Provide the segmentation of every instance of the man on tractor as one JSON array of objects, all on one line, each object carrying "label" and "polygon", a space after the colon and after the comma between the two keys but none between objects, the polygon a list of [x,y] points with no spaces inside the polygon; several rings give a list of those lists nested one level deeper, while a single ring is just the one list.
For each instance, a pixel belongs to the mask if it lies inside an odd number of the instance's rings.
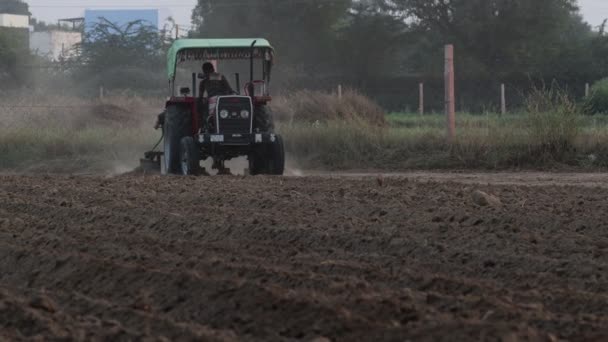
[{"label": "man on tractor", "polygon": [[205,93],[207,94],[207,98],[218,96],[232,95],[236,93],[231,87],[225,76],[215,71],[215,68],[213,64],[209,62],[205,62],[202,67],[203,73],[203,79],[200,83],[199,90],[200,97],[204,97]]},{"label": "man on tractor", "polygon": [[[224,75],[215,71],[214,65],[210,62],[205,62],[202,66],[203,75],[198,77],[202,79],[199,86],[199,98],[209,98],[219,96],[223,96],[237,94],[231,87]],[[165,111],[158,116],[154,129],[160,129],[164,123]],[[205,105],[201,107],[205,118],[208,114],[208,111]]]}]

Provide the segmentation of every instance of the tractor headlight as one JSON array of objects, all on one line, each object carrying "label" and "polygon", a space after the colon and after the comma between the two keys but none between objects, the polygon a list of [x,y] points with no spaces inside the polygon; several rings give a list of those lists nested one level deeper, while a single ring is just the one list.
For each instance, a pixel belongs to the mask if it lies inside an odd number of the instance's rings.
[{"label": "tractor headlight", "polygon": [[241,113],[240,112],[242,118],[245,119],[249,118],[250,114],[251,113],[247,110],[242,110]]},{"label": "tractor headlight", "polygon": [[227,119],[229,115],[229,111],[225,109],[224,109],[220,111],[220,117],[223,119]]}]

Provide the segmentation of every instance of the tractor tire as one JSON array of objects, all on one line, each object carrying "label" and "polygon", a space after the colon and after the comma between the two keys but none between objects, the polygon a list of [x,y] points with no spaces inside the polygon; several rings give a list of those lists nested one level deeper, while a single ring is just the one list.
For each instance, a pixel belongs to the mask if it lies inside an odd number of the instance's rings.
[{"label": "tractor tire", "polygon": [[283,175],[285,168],[285,155],[283,139],[280,135],[276,135],[276,139],[269,147],[268,165],[267,169],[269,175]]},{"label": "tractor tire", "polygon": [[251,154],[250,154],[248,158],[249,164],[249,175],[253,176],[267,174],[267,165],[264,154],[265,155],[264,151],[260,148],[259,148]]},{"label": "tractor tire", "polygon": [[191,115],[189,110],[181,106],[171,105],[167,107],[163,125],[164,141],[164,154],[161,163],[161,173],[166,175],[175,174],[181,174],[180,159],[180,146],[182,138],[191,135]]},{"label": "tractor tire", "polygon": [[200,155],[199,150],[192,136],[186,136],[181,139],[180,150],[180,166],[181,174],[185,176],[198,175],[200,171]]},{"label": "tractor tire", "polygon": [[271,110],[268,106],[262,105],[264,106],[258,106],[254,111],[254,130],[260,132],[269,133],[274,132],[274,119],[273,114]]},{"label": "tractor tire", "polygon": [[276,135],[276,140],[270,144],[259,146],[249,157],[249,172],[251,176],[260,175],[283,175],[285,167],[285,156],[283,140],[280,135]]}]

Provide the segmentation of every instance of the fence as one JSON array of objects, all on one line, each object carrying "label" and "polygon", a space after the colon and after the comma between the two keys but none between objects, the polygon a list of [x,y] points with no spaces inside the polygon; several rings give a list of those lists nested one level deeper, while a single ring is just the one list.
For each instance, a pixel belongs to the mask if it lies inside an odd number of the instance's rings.
[{"label": "fence", "polygon": [[[394,111],[421,112],[421,84],[423,84],[424,113],[440,113],[444,111],[444,75],[429,76],[420,75],[397,77],[384,76],[362,80],[355,77],[342,75],[332,76],[294,76],[287,78],[278,70],[272,85],[273,94],[278,95],[282,93],[304,88],[314,90],[337,92],[337,87],[356,89],[372,98],[387,110]],[[97,72],[79,73],[82,68],[71,66],[65,68],[55,67],[33,67],[28,77],[41,89],[62,94],[71,94],[88,97],[94,97],[100,94],[100,86],[104,87],[104,95],[121,94],[131,94],[145,96],[163,97],[167,95],[166,75],[162,68],[115,67]],[[582,99],[589,90],[587,85],[597,80],[588,78],[570,78],[532,77],[521,75],[502,77],[490,77],[468,76],[456,70],[456,110],[475,113],[486,112],[516,111],[521,108],[527,95],[532,88],[556,84],[571,95],[575,99]],[[14,89],[14,82],[1,82],[0,91]],[[504,85],[504,105],[502,101],[502,85]],[[112,84],[103,84],[109,80]]]},{"label": "fence", "polygon": [[[364,82],[357,80],[341,77],[321,78],[304,78],[292,79],[284,86],[275,85],[273,89],[282,88],[284,92],[302,88],[325,91],[336,91],[338,84],[345,88],[354,88],[372,98],[387,110],[392,111],[405,111],[413,113],[420,112],[421,83],[423,87],[424,113],[442,113],[444,109],[444,76],[433,77],[417,76],[410,77],[387,77],[368,80]],[[567,92],[575,100],[582,100],[588,92],[588,85],[596,81],[585,79],[567,79],[516,77],[501,79],[491,79],[459,77],[456,69],[456,111],[476,113],[485,112],[493,112],[500,113],[502,109],[502,89],[504,85],[504,111],[516,111],[523,107],[525,99],[533,88],[557,86]]]}]

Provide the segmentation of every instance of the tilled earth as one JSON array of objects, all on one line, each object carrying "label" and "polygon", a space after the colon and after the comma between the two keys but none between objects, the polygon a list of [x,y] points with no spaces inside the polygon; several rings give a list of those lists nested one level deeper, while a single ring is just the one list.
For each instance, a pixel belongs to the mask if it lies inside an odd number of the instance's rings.
[{"label": "tilled earth", "polygon": [[[86,177],[0,175],[0,340],[184,340],[421,341],[559,341],[607,341],[608,337],[608,201],[606,190],[595,186],[522,185],[477,185],[447,181],[429,182],[405,178],[344,178],[322,177],[284,178],[246,177],[170,178],[152,176]],[[477,190],[498,197],[485,204]]]}]

